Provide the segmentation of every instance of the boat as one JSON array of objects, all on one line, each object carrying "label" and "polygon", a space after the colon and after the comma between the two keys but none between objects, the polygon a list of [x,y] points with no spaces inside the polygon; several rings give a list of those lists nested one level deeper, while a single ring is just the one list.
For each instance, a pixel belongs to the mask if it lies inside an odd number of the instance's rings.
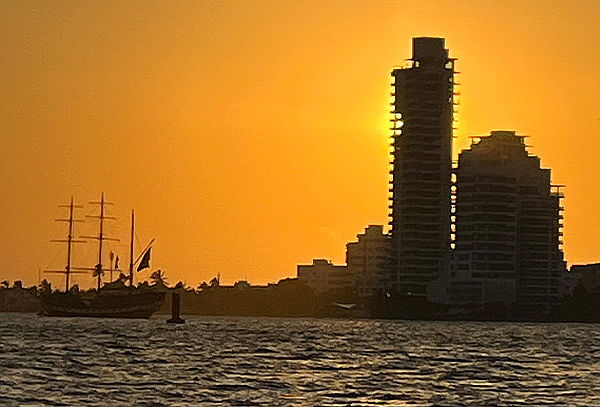
[{"label": "boat", "polygon": [[55,292],[40,295],[42,307],[41,315],[45,316],[60,317],[116,318],[148,319],[154,313],[160,309],[164,301],[166,293],[151,289],[135,288],[126,287],[125,289],[110,290],[103,288],[97,292]]},{"label": "boat", "polygon": [[[105,206],[113,203],[106,202],[102,193],[100,201],[90,203],[100,205],[99,216],[88,216],[99,220],[99,234],[95,236],[83,236],[82,238],[98,240],[98,263],[93,267],[73,267],[71,261],[73,244],[86,242],[87,241],[74,238],[74,224],[83,220],[74,219],[74,210],[83,206],[75,205],[72,196],[70,204],[58,206],[69,208],[69,218],[55,220],[68,223],[68,233],[67,238],[53,241],[67,244],[67,255],[66,266],[64,270],[46,270],[47,273],[59,273],[65,275],[65,291],[42,290],[40,294],[41,308],[40,316],[65,317],[123,318],[136,318],[147,319],[161,307],[167,294],[156,287],[150,286],[146,283],[134,286],[134,266],[139,271],[149,267],[150,255],[153,239],[141,252],[138,258],[134,261],[134,242],[135,212],[131,211],[131,230],[129,276],[120,273],[117,280],[102,284],[102,278],[105,271],[111,272],[111,281],[113,271],[118,271],[118,258],[110,257],[110,269],[106,270],[103,265],[103,242],[107,240],[117,240],[104,235],[104,220],[114,218],[105,215]],[[97,279],[97,290],[80,291],[77,286],[70,287],[70,274],[91,272]]]}]

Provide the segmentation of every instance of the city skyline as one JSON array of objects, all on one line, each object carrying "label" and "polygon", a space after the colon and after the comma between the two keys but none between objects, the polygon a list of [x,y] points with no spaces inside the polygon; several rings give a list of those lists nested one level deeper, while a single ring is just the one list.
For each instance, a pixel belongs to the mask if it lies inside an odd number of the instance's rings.
[{"label": "city skyline", "polygon": [[[4,3],[5,30],[7,63],[3,86],[9,102],[4,108],[5,159],[0,168],[6,187],[2,202],[0,278],[35,283],[38,267],[46,267],[55,255],[59,266],[63,249],[49,250],[48,240],[61,237],[64,231],[52,221],[61,214],[55,208],[72,194],[82,203],[96,199],[102,190],[116,205],[116,214],[125,226],[131,206],[139,213],[141,240],[157,237],[154,267],[163,269],[172,281],[183,280],[192,286],[220,273],[227,282],[244,279],[259,283],[295,275],[295,265],[321,256],[342,262],[344,245],[369,224],[387,224],[388,123],[389,70],[409,54],[410,38],[421,35],[445,37],[457,64],[460,99],[455,155],[468,145],[468,136],[506,128],[534,136],[532,150],[553,173],[555,182],[567,185],[565,205],[565,252],[568,263],[597,262],[600,252],[592,237],[600,219],[593,210],[599,193],[589,186],[594,181],[583,174],[596,172],[592,145],[600,125],[597,101],[592,96],[598,93],[595,40],[599,34],[593,23],[597,9],[562,5],[568,12],[552,15],[526,1],[521,7],[505,5],[512,28],[527,17],[538,30],[494,34],[477,25],[481,38],[473,39],[454,22],[444,26],[440,10],[430,24],[415,8],[407,11],[418,23],[408,29],[393,28],[384,11],[401,12],[391,5],[369,8],[363,27],[366,39],[350,31],[366,7],[331,3],[329,13],[342,12],[341,20],[321,21],[321,27],[298,23],[285,29],[278,25],[267,34],[250,22],[242,24],[242,34],[233,35],[233,11],[216,27],[205,17],[202,30],[196,30],[181,10],[171,20],[183,24],[177,32],[172,22],[156,28],[151,24],[161,21],[159,7],[142,9],[145,17],[126,31],[123,27],[136,19],[124,9],[121,16],[101,6],[68,4],[56,9],[37,3]],[[284,22],[283,8],[257,5],[257,17]],[[120,37],[98,24],[85,27],[86,17],[104,14]],[[228,48],[204,37],[211,27],[229,40]],[[566,28],[552,24],[557,16],[580,24]],[[484,42],[501,38],[513,47],[490,47]],[[296,38],[303,33],[317,46],[305,46]],[[481,8],[470,7],[466,16],[487,15]],[[265,42],[274,33],[282,34],[280,42]],[[373,50],[370,41],[381,40],[382,50]],[[34,10],[45,15],[45,21],[33,19]],[[28,32],[47,32],[33,41]],[[118,58],[135,49],[137,53],[119,62]],[[308,13],[308,9],[295,5],[294,12]],[[357,63],[351,56],[357,53],[366,57]],[[382,19],[388,23],[377,29],[374,24]],[[201,11],[190,5],[195,17]],[[107,44],[94,40],[98,34]],[[320,60],[327,55],[330,66]],[[78,77],[70,73],[82,68]]]}]

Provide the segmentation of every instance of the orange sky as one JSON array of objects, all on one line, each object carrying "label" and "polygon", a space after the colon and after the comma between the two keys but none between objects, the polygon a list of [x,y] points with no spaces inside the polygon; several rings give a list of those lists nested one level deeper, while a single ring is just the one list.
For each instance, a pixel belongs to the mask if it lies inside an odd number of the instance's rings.
[{"label": "orange sky", "polygon": [[[468,136],[487,133],[492,129],[511,129],[530,136],[531,152],[542,157],[542,165],[553,168],[553,181],[565,185],[565,250],[568,263],[600,261],[600,200],[598,148],[600,144],[600,3],[596,1],[401,1],[324,0],[266,1],[43,1],[0,1],[0,89],[3,101],[0,105],[0,279],[22,279],[27,285],[36,282],[38,267],[64,267],[64,249],[47,241],[64,236],[64,225],[52,221],[63,213],[55,205],[66,202],[72,193],[80,203],[97,199],[102,190],[115,205],[110,211],[120,219],[107,229],[124,242],[112,245],[126,264],[128,212],[136,207],[140,244],[156,236],[153,265],[163,269],[170,281],[183,280],[194,286],[220,272],[225,283],[246,278],[254,284],[295,275],[295,265],[321,256],[343,263],[345,244],[370,223],[387,223],[388,122],[390,70],[410,56],[411,36],[445,36],[451,55],[458,58],[460,100],[456,149],[468,145]],[[94,247],[82,248],[74,261],[91,265]],[[81,235],[95,232],[92,222],[81,227]],[[90,283],[92,277],[78,277],[75,282]],[[62,285],[62,277],[51,278]]]}]

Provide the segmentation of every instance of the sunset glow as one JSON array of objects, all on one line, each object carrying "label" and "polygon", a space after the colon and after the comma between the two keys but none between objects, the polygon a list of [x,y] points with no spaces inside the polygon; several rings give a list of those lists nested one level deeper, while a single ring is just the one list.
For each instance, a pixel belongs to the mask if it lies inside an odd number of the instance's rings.
[{"label": "sunset glow", "polygon": [[[345,245],[369,224],[388,224],[388,199],[390,71],[409,55],[412,36],[444,36],[452,57],[457,58],[458,108],[454,155],[471,143],[469,137],[504,128],[527,136],[530,149],[552,173],[554,183],[566,184],[564,253],[568,263],[600,262],[600,189],[597,185],[600,121],[600,12],[596,1],[339,1],[179,1],[176,9],[168,2],[3,1],[0,5],[1,59],[1,119],[0,280],[22,279],[27,285],[38,282],[38,269],[63,265],[63,249],[47,242],[65,235],[64,225],[52,221],[65,213],[55,205],[67,203],[72,194],[79,204],[98,199],[102,190],[115,205],[109,209],[118,221],[107,224],[107,233],[122,239],[110,248],[127,259],[129,212],[136,209],[139,246],[156,237],[152,268],[162,268],[170,282],[182,280],[193,287],[219,274],[226,284],[245,279],[258,284],[296,275],[296,265],[320,257],[343,263]],[[95,253],[93,246],[79,251],[74,261],[89,265]],[[91,221],[81,226],[81,234],[92,233],[96,225]],[[91,276],[75,277],[82,285],[92,285]],[[86,207],[80,211],[81,218],[94,210]],[[48,278],[59,284],[62,276]]]}]

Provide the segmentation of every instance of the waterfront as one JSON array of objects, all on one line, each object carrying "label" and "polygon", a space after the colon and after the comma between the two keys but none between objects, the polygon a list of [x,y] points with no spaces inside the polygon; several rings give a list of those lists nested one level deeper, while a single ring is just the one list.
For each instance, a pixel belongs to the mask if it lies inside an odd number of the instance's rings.
[{"label": "waterfront", "polygon": [[443,406],[478,405],[482,406],[549,405],[589,406],[600,405],[600,324],[571,324],[380,321],[374,320],[206,317],[190,318],[184,326],[167,326],[163,315],[147,321],[137,320],[40,318],[31,314],[0,314],[0,405],[167,405],[190,406],[199,405],[380,406],[384,405]]}]

